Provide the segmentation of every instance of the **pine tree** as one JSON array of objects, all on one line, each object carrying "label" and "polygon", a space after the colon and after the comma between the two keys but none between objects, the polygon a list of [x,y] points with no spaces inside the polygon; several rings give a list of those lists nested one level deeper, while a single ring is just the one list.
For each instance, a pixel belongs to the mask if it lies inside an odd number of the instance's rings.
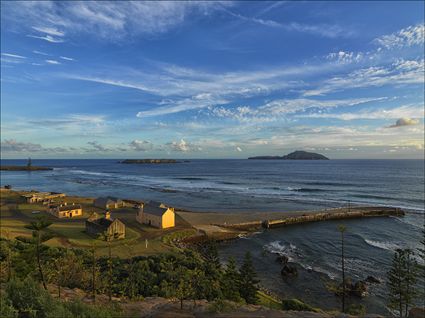
[{"label": "pine tree", "polygon": [[257,283],[259,282],[257,279],[257,275],[254,269],[250,252],[246,252],[242,266],[240,268],[240,272],[241,282],[239,291],[242,298],[244,298],[246,302],[252,304],[256,304],[258,300],[257,295]]},{"label": "pine tree", "polygon": [[417,271],[416,273],[417,264],[413,257],[413,252],[408,249],[397,249],[394,255],[391,268],[387,275],[388,279],[387,284],[389,288],[389,307],[399,311],[399,318],[407,317],[410,305],[412,305],[413,301],[417,294],[417,290],[415,286],[417,279]]},{"label": "pine tree", "polygon": [[35,221],[31,222],[30,225],[27,225],[26,228],[33,230],[33,243],[35,244],[36,252],[36,257],[38,269],[41,281],[42,281],[44,289],[47,290],[46,282],[45,279],[43,269],[41,262],[42,247],[42,242],[47,240],[51,237],[44,235],[46,230],[52,223],[44,218],[40,217]]},{"label": "pine tree", "polygon": [[344,244],[344,234],[346,230],[346,226],[344,225],[339,225],[338,228],[338,230],[341,234],[341,260],[342,280],[342,312],[345,312],[345,301],[346,289],[345,270],[345,263]]},{"label": "pine tree", "polygon": [[405,315],[407,316],[409,311],[409,307],[414,304],[414,299],[417,297],[418,293],[416,286],[417,278],[417,272],[418,264],[414,258],[414,254],[412,250],[406,248],[405,253],[406,261],[405,265],[405,269],[406,275],[404,280],[405,288],[404,300],[405,306]]},{"label": "pine tree", "polygon": [[239,293],[241,283],[241,279],[240,274],[236,266],[235,258],[230,257],[226,268],[224,272],[223,279],[223,294],[224,298],[228,300],[237,301],[237,302],[241,300],[240,291]]}]

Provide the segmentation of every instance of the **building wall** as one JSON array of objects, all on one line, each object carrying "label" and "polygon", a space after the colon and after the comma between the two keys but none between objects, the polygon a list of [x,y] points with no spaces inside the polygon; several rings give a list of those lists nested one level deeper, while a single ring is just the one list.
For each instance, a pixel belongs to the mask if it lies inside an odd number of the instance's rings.
[{"label": "building wall", "polygon": [[116,220],[109,226],[107,232],[115,238],[125,238],[125,225],[120,221]]},{"label": "building wall", "polygon": [[[50,213],[59,218],[63,218],[68,217],[70,218],[83,215],[82,214],[82,209],[74,209],[65,211],[61,211],[58,209],[52,209]],[[71,215],[72,212],[72,217]]]},{"label": "building wall", "polygon": [[158,228],[162,228],[162,218],[159,216],[154,215],[143,212],[142,215],[142,223],[153,226]]},{"label": "building wall", "polygon": [[174,227],[175,225],[175,214],[173,210],[169,209],[167,209],[167,211],[163,214],[162,219],[162,228],[167,228]]}]

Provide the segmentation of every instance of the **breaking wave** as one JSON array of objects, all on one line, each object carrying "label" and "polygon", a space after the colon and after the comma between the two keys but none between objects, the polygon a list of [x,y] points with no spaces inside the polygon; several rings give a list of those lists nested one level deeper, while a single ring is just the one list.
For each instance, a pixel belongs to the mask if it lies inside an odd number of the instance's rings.
[{"label": "breaking wave", "polygon": [[384,242],[365,239],[365,241],[368,245],[385,250],[392,251],[394,251],[400,247],[399,245],[391,242]]}]

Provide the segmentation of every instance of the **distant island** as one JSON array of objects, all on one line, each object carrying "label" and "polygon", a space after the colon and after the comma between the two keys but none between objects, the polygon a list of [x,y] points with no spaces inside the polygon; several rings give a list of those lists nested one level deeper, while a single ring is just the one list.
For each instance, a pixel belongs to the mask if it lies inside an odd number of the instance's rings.
[{"label": "distant island", "polygon": [[182,161],[178,161],[174,159],[125,159],[127,160],[120,161],[120,163],[129,164],[162,164],[175,163],[179,163]]},{"label": "distant island", "polygon": [[284,156],[262,156],[250,157],[247,159],[268,160],[329,160],[329,158],[328,158],[323,155],[317,153],[302,151],[296,151]]},{"label": "distant island", "polygon": [[0,170],[13,171],[38,171],[53,170],[53,168],[46,167],[30,166],[0,166]]}]

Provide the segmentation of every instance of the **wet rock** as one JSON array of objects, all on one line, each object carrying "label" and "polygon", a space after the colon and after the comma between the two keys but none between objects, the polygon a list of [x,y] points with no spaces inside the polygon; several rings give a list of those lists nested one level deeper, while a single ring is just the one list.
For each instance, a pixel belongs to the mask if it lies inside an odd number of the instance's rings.
[{"label": "wet rock", "polygon": [[296,267],[292,266],[285,264],[287,265],[284,265],[281,271],[281,275],[284,277],[291,277],[296,276],[298,275],[298,271]]},{"label": "wet rock", "polygon": [[368,288],[367,284],[363,281],[358,281],[353,285],[351,290],[350,293],[354,296],[359,297],[363,297],[367,296],[368,292]]},{"label": "wet rock", "polygon": [[421,308],[418,307],[410,309],[408,318],[421,318],[425,317],[425,308],[423,307]]},{"label": "wet rock", "polygon": [[289,260],[287,256],[283,255],[279,255],[276,259],[276,262],[280,262],[282,264],[287,264]]},{"label": "wet rock", "polygon": [[380,284],[381,282],[380,280],[373,276],[368,276],[365,280],[366,283],[376,284]]}]

